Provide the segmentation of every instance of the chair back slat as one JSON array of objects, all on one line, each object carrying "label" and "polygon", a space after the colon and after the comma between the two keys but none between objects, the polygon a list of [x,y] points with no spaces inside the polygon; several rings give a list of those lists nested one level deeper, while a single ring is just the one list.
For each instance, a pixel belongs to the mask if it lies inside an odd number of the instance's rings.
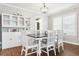
[{"label": "chair back slat", "polygon": [[47,36],[48,36],[47,41],[48,44],[52,42],[52,43],[55,42],[56,38],[56,36],[55,32],[51,31],[48,31]]},{"label": "chair back slat", "polygon": [[57,32],[58,36],[58,42],[63,42],[63,37],[64,35],[62,30],[58,30]]}]

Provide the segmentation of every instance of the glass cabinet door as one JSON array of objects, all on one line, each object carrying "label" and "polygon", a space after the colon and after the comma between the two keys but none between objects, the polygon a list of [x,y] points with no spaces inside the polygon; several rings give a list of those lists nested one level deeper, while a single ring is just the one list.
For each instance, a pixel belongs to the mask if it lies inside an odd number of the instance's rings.
[{"label": "glass cabinet door", "polygon": [[10,16],[8,15],[3,15],[3,20],[9,20],[10,18]]},{"label": "glass cabinet door", "polygon": [[20,17],[19,20],[19,26],[24,26],[24,18]]},{"label": "glass cabinet door", "polygon": [[12,23],[11,25],[13,26],[18,25],[18,18],[16,16],[12,16],[12,21],[11,19]]},{"label": "glass cabinet door", "polygon": [[3,15],[3,25],[10,25],[10,16],[8,15]]}]

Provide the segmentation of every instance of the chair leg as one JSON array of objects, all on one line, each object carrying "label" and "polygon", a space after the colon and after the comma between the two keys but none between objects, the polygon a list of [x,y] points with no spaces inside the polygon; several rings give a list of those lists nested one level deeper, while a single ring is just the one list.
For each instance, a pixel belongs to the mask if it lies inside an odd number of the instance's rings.
[{"label": "chair leg", "polygon": [[56,51],[54,47],[54,53],[56,57]]},{"label": "chair leg", "polygon": [[37,49],[37,56],[39,56],[38,46]]},{"label": "chair leg", "polygon": [[47,49],[47,56],[49,56],[48,46]]},{"label": "chair leg", "polygon": [[58,46],[58,51],[60,54],[60,46]]},{"label": "chair leg", "polygon": [[49,56],[49,51],[47,51],[47,56]]},{"label": "chair leg", "polygon": [[64,47],[62,43],[62,49],[64,52]]},{"label": "chair leg", "polygon": [[24,49],[24,47],[22,47],[21,53],[21,57],[22,56]]},{"label": "chair leg", "polygon": [[21,51],[21,57],[23,53],[23,48]]},{"label": "chair leg", "polygon": [[39,56],[38,51],[37,52],[37,56]]},{"label": "chair leg", "polygon": [[26,48],[25,52],[25,56],[27,56],[27,52],[28,50]]}]

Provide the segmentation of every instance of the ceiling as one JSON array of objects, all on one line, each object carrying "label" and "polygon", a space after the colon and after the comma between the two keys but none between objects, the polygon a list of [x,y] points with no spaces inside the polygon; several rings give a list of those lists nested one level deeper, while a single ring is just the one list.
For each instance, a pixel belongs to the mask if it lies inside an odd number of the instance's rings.
[{"label": "ceiling", "polygon": [[[63,10],[67,9],[76,5],[78,4],[76,3],[77,4],[73,3],[46,3],[46,5],[48,8],[48,14],[51,14],[62,11]],[[41,3],[7,3],[8,5],[18,7],[32,11],[36,13],[41,13],[40,8],[44,5]]]}]

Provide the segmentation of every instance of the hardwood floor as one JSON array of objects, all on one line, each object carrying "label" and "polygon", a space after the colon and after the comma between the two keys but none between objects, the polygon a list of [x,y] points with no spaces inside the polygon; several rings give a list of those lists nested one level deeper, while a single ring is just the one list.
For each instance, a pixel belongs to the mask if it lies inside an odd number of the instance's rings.
[{"label": "hardwood floor", "polygon": [[2,50],[0,53],[1,56],[20,56],[21,51],[21,47],[14,47],[16,48],[11,48]]},{"label": "hardwood floor", "polygon": [[[57,54],[57,56],[79,56],[79,46],[70,44],[64,43],[64,49],[66,50],[62,51],[62,48],[60,53],[56,52]],[[21,52],[21,47],[14,47],[16,48],[5,49],[1,51],[0,50],[0,55],[3,56],[20,56]],[[50,51],[50,56],[54,56],[53,51]],[[48,54],[42,52],[43,53],[40,55],[45,56]],[[36,52],[35,54],[29,55],[32,56],[36,56]]]},{"label": "hardwood floor", "polygon": [[65,45],[64,43],[65,49],[63,53],[60,54],[63,56],[79,56],[79,46],[78,45],[68,44],[65,43]]}]

